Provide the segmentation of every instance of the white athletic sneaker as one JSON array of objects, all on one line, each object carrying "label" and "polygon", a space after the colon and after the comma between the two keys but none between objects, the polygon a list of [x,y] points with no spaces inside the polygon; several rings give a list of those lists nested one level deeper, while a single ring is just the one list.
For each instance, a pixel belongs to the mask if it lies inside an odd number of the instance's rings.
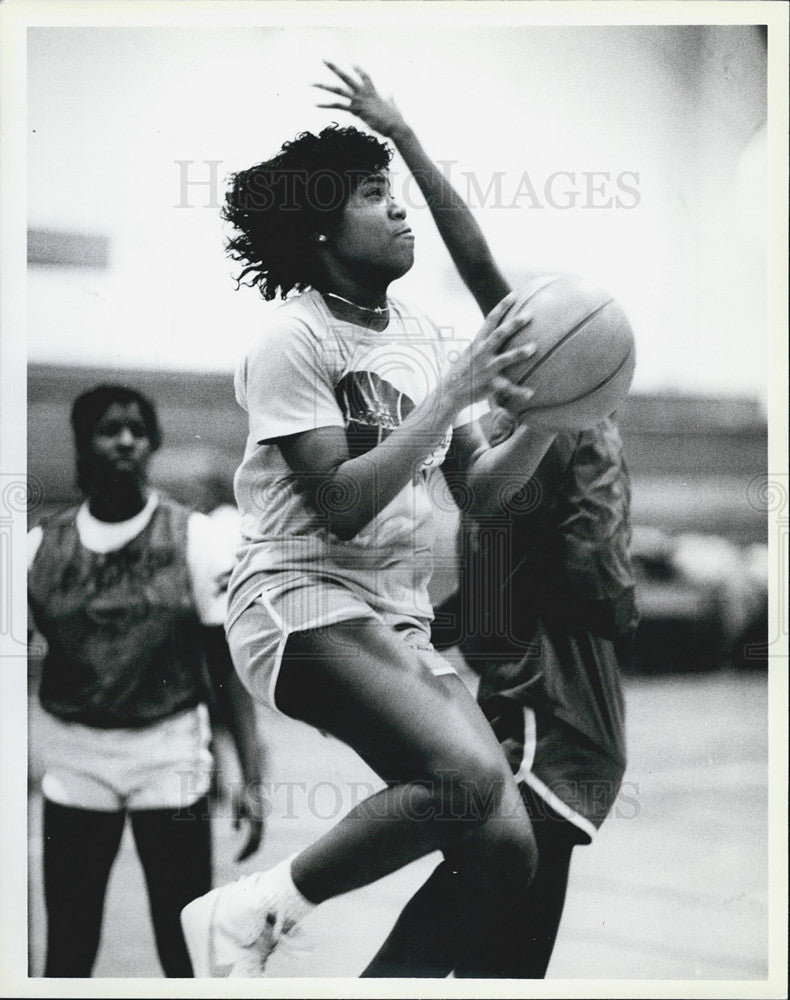
[{"label": "white athletic sneaker", "polygon": [[290,878],[290,859],[267,872],[257,873],[213,890],[188,904],[181,912],[181,923],[195,978],[246,977],[262,977],[267,960],[281,936],[291,930],[298,919],[313,907],[297,891]]},{"label": "white athletic sneaker", "polygon": [[284,928],[266,961],[264,976],[275,978],[305,977],[313,974],[315,966],[315,937],[309,921],[299,921]]}]

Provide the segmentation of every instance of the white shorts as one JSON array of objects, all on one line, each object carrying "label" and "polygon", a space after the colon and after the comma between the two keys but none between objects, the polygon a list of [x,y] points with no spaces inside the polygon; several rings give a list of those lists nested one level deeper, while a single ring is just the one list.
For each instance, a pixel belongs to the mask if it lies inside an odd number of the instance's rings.
[{"label": "white shorts", "polygon": [[268,587],[229,624],[227,637],[236,670],[245,686],[255,699],[278,711],[274,695],[286,642],[291,634],[351,620],[378,622],[389,627],[418,654],[419,661],[437,676],[457,673],[454,667],[435,650],[430,641],[430,625],[420,619],[377,611],[347,587],[331,580],[300,576],[283,578],[281,582]]},{"label": "white shorts", "polygon": [[63,720],[46,713],[43,728],[45,774],[42,781],[42,791],[46,798],[61,805],[106,812],[188,807],[206,794],[209,788],[213,761],[209,746],[210,728],[207,707],[201,704],[168,718],[144,727],[103,729]]}]

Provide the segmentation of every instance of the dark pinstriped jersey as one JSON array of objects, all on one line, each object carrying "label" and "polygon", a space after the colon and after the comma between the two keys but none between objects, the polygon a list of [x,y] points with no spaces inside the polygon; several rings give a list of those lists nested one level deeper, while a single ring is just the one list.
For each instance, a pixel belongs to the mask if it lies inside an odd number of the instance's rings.
[{"label": "dark pinstriped jersey", "polygon": [[162,497],[151,518],[141,532],[121,548],[101,554],[82,546],[76,523],[77,507],[52,517],[42,524],[43,535],[28,577],[29,602],[37,627],[47,641],[48,650],[43,666],[40,699],[44,709],[61,718],[103,728],[132,727],[152,723],[205,700],[199,626],[186,558],[188,510]]}]

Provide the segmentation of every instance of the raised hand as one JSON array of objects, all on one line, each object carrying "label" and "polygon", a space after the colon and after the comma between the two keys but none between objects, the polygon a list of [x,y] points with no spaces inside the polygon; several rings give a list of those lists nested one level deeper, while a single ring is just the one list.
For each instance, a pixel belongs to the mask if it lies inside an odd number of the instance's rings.
[{"label": "raised hand", "polygon": [[318,88],[343,98],[349,103],[319,103],[317,107],[343,110],[355,115],[371,128],[386,137],[392,137],[405,123],[393,100],[384,98],[379,95],[370,77],[360,67],[353,67],[359,78],[357,80],[330,62],[324,59],[324,64],[341,82],[343,86],[335,86],[319,83],[312,85]]}]

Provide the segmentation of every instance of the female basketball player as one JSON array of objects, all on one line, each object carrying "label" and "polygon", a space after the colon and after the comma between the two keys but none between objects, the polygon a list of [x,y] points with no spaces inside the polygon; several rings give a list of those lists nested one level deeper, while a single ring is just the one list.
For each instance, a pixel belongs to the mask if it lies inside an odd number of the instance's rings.
[{"label": "female basketball player", "polygon": [[501,321],[509,301],[491,312],[471,345],[445,345],[423,314],[388,295],[389,284],[412,268],[415,244],[403,208],[392,198],[387,173],[391,150],[368,134],[335,126],[295,137],[272,159],[235,175],[224,213],[236,229],[229,250],[265,299],[292,294],[271,314],[237,374],[237,397],[249,415],[249,437],[235,485],[246,543],[231,579],[228,636],[237,671],[256,698],[345,741],[389,784],[387,788],[350,811],[329,833],[277,868],[210,893],[187,907],[181,919],[197,975],[260,975],[275,944],[287,949],[289,933],[311,906],[381,877],[436,849],[455,845],[458,869],[485,925],[519,901],[511,889],[532,878],[535,839],[507,762],[482,713],[452,669],[430,646],[431,507],[425,476],[451,451],[478,513],[498,509],[534,469],[552,438],[520,429],[498,448],[489,449],[474,420],[477,403],[490,395],[517,413],[531,394],[504,374],[508,366],[534,352],[530,346],[499,352],[520,321]]},{"label": "female basketball player", "polygon": [[122,386],[101,386],[76,398],[72,411],[78,483],[87,498],[82,505],[51,517],[29,532],[29,604],[37,627],[48,643],[39,694],[45,713],[43,858],[48,931],[46,977],[90,977],[99,946],[105,891],[128,814],[145,875],[159,959],[167,977],[190,977],[192,972],[179,921],[182,906],[211,885],[210,825],[207,795],[211,770],[207,701],[214,693],[201,665],[205,656],[238,751],[245,788],[237,817],[250,820],[248,837],[239,859],[257,850],[262,830],[261,755],[252,702],[233,671],[223,632],[229,555],[225,542],[205,516],[191,512],[147,488],[147,466],[162,437],[154,407],[142,394]]},{"label": "female basketball player", "polygon": [[[365,976],[447,976],[538,978],[545,976],[562,913],[573,846],[589,842],[615,802],[626,763],[619,663],[636,623],[629,547],[630,490],[617,426],[610,418],[591,431],[559,433],[531,481],[509,507],[509,526],[465,513],[461,536],[460,591],[441,608],[437,621],[455,621],[455,628],[434,627],[434,639],[441,649],[456,643],[482,674],[478,698],[515,772],[534,827],[540,859],[533,883],[522,882],[520,908],[487,929],[480,926],[451,852],[406,908]],[[471,212],[426,153],[391,101],[381,99],[368,75],[358,69],[358,80],[326,63],[339,78],[340,86],[317,85],[345,101],[321,106],[347,110],[393,141],[421,188],[456,267],[484,313],[510,291]],[[493,444],[509,439],[516,425],[511,415],[495,406],[486,423]],[[478,946],[471,950],[462,946],[470,925],[478,928]],[[495,623],[506,620],[506,632],[496,630]],[[479,593],[479,581],[486,581],[486,594]]]}]

